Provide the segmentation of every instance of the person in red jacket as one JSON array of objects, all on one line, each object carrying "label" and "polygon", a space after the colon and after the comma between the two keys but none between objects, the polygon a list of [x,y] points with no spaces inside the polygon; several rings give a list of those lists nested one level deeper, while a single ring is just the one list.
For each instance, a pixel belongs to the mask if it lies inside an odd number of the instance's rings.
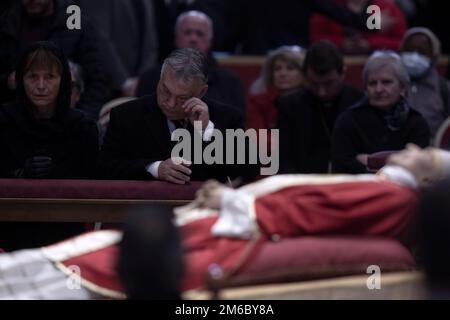
[{"label": "person in red jacket", "polygon": [[[389,29],[384,32],[368,31],[364,33],[352,28],[346,27],[320,14],[314,14],[310,20],[310,38],[312,42],[323,40],[328,40],[334,43],[345,54],[367,54],[375,50],[382,49],[398,50],[402,38],[407,28],[405,17],[401,10],[393,3],[387,0],[333,0],[339,4],[346,4],[348,8],[356,13],[360,13],[366,6],[369,1],[380,8],[381,12],[386,12],[391,16],[394,23]],[[383,28],[383,20],[381,24]]]},{"label": "person in red jacket", "polygon": [[302,72],[304,56],[304,50],[298,46],[283,46],[269,53],[262,69],[260,77],[253,83],[251,88],[247,116],[247,128],[256,129],[273,129],[277,127],[278,113],[276,102],[279,96],[300,89],[304,83],[303,72]]}]

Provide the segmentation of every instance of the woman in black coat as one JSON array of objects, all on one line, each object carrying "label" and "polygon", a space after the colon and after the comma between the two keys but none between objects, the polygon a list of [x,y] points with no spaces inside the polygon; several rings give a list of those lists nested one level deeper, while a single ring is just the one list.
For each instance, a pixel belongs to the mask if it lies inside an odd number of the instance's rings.
[{"label": "woman in black coat", "polygon": [[332,166],[333,172],[342,173],[364,173],[369,172],[367,167],[369,155],[377,152],[402,150],[409,142],[422,147],[428,146],[430,139],[430,133],[427,123],[421,115],[407,104],[405,97],[409,88],[409,76],[402,64],[400,57],[396,53],[389,51],[377,51],[369,58],[363,70],[363,78],[367,96],[356,105],[343,113],[338,119],[332,134]]},{"label": "woman in black coat", "polygon": [[[97,127],[95,123],[85,118],[84,114],[70,107],[71,88],[72,84],[70,71],[67,60],[60,49],[49,42],[38,42],[26,50],[17,66],[16,73],[17,93],[15,102],[3,106],[0,110],[0,178],[65,179],[90,178],[94,172],[98,153]],[[76,224],[17,223],[0,223],[0,247],[9,250],[40,246],[58,241],[83,231],[82,225]]]},{"label": "woman in black coat", "polygon": [[67,61],[61,50],[49,42],[38,42],[26,51],[16,71],[17,87],[16,101],[3,106],[0,110],[0,178],[52,178],[56,179],[87,178],[92,177],[98,152],[97,128],[95,123],[85,118],[82,112],[70,108],[70,102],[72,81]]}]

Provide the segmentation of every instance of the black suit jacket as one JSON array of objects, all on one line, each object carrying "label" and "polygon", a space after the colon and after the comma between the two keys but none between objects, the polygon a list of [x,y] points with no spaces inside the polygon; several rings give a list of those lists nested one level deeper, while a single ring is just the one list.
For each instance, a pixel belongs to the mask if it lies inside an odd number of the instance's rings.
[{"label": "black suit jacket", "polygon": [[325,106],[318,101],[308,90],[302,90],[287,96],[280,98],[278,102],[279,112],[278,124],[280,132],[280,173],[324,173],[328,172],[330,162],[331,134],[337,117],[345,110],[360,100],[363,96],[362,92],[345,84],[336,100],[329,106]]},{"label": "black suit jacket", "polygon": [[[102,148],[100,166],[103,177],[113,179],[148,180],[155,179],[146,170],[147,166],[156,161],[163,161],[171,157],[171,152],[175,142],[171,141],[171,136],[166,117],[162,112],[157,104],[156,95],[143,97],[114,108],[111,113],[110,120]],[[209,109],[210,119],[214,124],[215,128],[223,132],[227,129],[234,129],[243,128],[243,121],[239,112],[232,107],[210,100],[204,99]],[[191,167],[192,171],[191,180],[196,181],[201,181],[209,179],[217,179],[224,182],[227,176],[233,178],[247,174],[246,166],[212,164],[214,165],[198,164]],[[187,129],[191,132],[191,141],[193,141],[193,127],[189,124]]]}]

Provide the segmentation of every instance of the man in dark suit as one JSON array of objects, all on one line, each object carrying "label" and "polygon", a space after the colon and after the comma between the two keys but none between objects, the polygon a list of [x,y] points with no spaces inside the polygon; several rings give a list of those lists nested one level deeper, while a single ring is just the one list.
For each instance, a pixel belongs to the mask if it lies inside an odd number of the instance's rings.
[{"label": "man in dark suit", "polygon": [[[214,128],[224,133],[225,129],[234,129],[243,128],[242,116],[236,108],[201,98],[207,93],[208,65],[206,57],[195,49],[177,49],[170,54],[163,64],[160,81],[157,88],[156,95],[146,96],[113,109],[103,145],[101,155],[101,169],[105,177],[115,179],[136,179],[140,180],[157,179],[178,184],[184,184],[192,180],[198,180],[217,179],[222,181],[240,176],[246,170],[244,165],[236,165],[192,163],[196,156],[195,152],[203,152],[204,147],[210,143]],[[192,145],[193,156],[188,161],[178,162],[172,156],[172,150],[176,143],[172,140],[171,136],[175,129],[181,127],[187,129],[193,141],[196,135],[200,135],[201,150],[194,150],[195,141]],[[201,124],[201,128],[194,128],[194,123]],[[226,146],[225,139],[221,146]]]},{"label": "man in dark suit", "polygon": [[307,82],[307,88],[283,97],[278,101],[279,111],[278,123],[280,132],[280,173],[326,173],[330,171],[330,161],[331,135],[337,116],[364,96],[362,92],[344,83],[345,76],[343,58],[335,46],[328,42],[322,41],[312,45],[308,51],[304,63],[304,72]]}]

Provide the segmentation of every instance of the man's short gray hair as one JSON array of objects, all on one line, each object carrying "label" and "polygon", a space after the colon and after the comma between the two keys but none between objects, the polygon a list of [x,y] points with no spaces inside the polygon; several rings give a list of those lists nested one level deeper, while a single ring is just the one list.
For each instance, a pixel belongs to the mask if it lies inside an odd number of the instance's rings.
[{"label": "man's short gray hair", "polygon": [[408,73],[403,64],[400,56],[396,52],[389,50],[380,50],[374,52],[368,59],[364,67],[363,72],[363,77],[364,87],[367,87],[369,75],[373,72],[387,67],[392,71],[394,75],[399,81],[402,88],[408,89],[410,82],[410,78]]},{"label": "man's short gray hair", "polygon": [[164,61],[163,66],[161,72],[161,76],[164,71],[168,65],[174,72],[176,78],[185,82],[190,82],[194,80],[201,82],[203,84],[207,84],[208,80],[208,61],[206,57],[201,53],[195,49],[187,48],[183,48],[181,49],[177,49],[171,52],[168,57]]},{"label": "man's short gray hair", "polygon": [[204,13],[200,11],[194,10],[190,10],[179,15],[176,20],[175,27],[175,33],[178,33],[180,29],[181,24],[185,18],[190,17],[196,17],[202,19],[207,23],[208,27],[209,35],[208,33],[208,38],[211,39],[213,38],[213,23],[210,17]]}]

